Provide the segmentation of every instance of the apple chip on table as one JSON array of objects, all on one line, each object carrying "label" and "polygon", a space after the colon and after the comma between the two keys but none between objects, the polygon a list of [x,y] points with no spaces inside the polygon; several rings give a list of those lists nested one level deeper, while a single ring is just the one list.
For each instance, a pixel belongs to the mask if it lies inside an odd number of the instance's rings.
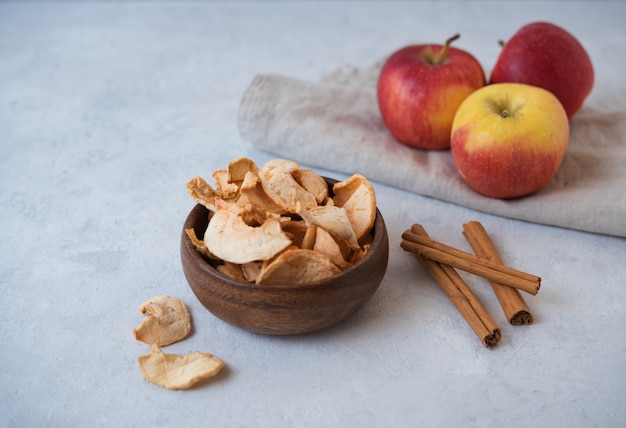
[{"label": "apple chip on table", "polygon": [[145,380],[168,389],[188,389],[200,381],[216,375],[224,365],[223,361],[209,353],[204,353],[196,351],[183,356],[175,354],[165,354],[160,347],[175,343],[187,337],[191,329],[191,317],[188,309],[182,301],[167,295],[159,294],[143,303],[139,310],[146,316],[139,326],[132,330],[136,340],[151,345],[151,353],[138,357],[138,363]]},{"label": "apple chip on table", "polygon": [[149,345],[155,344],[159,346],[165,346],[180,341],[188,335],[191,329],[191,324],[190,313],[182,301],[170,296],[160,294],[143,303],[140,308],[140,312],[147,315],[138,327],[132,331],[136,339]]},{"label": "apple chip on table", "polygon": [[334,183],[331,193],[325,179],[311,170],[301,168],[297,162],[284,159],[273,159],[259,167],[249,158],[239,158],[230,162],[227,169],[214,172],[215,189],[201,177],[195,177],[188,181],[187,188],[191,197],[210,211],[210,221],[201,240],[193,229],[185,230],[196,249],[222,273],[243,282],[274,285],[312,282],[338,273],[358,262],[371,246],[371,233],[376,213],[376,200],[373,186],[365,176],[356,173],[345,181]]},{"label": "apple chip on table", "polygon": [[224,365],[223,361],[209,353],[205,353],[196,351],[183,356],[175,354],[165,354],[158,345],[153,344],[150,353],[139,357],[138,362],[145,379],[161,387],[174,390],[181,389],[186,389],[205,379],[215,376],[221,370]]}]

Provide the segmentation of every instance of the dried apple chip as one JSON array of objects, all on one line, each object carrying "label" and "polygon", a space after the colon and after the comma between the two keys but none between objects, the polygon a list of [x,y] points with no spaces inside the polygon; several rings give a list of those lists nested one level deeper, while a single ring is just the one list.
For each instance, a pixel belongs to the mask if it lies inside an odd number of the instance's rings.
[{"label": "dried apple chip", "polygon": [[207,258],[212,259],[216,259],[215,255],[212,255],[206,246],[203,241],[198,238],[193,227],[185,230],[186,235],[188,236],[190,240],[195,249],[201,254]]},{"label": "dried apple chip", "polygon": [[240,189],[241,194],[247,198],[250,203],[254,205],[257,210],[266,212],[281,213],[285,211],[280,207],[270,198],[267,195],[263,189],[260,181],[258,175],[252,172],[245,173]]},{"label": "dried apple chip", "polygon": [[307,209],[312,209],[318,205],[316,198],[313,194],[309,192],[298,183],[292,174],[299,169],[299,165],[295,162],[281,159],[274,159],[266,163],[260,170],[259,177],[264,191],[276,204],[288,212],[296,214],[298,202],[303,207]]},{"label": "dried apple chip", "polygon": [[243,264],[241,266],[242,273],[246,281],[253,283],[256,279],[260,273],[264,262],[259,261],[256,261]]},{"label": "dried apple chip", "polygon": [[235,198],[238,194],[239,190],[239,186],[235,183],[229,182],[228,177],[228,170],[218,170],[213,173],[213,177],[216,183],[217,191],[221,198],[226,199],[230,199]]},{"label": "dried apple chip", "polygon": [[229,262],[225,262],[217,266],[216,269],[220,272],[238,281],[246,282],[246,279],[242,270],[242,265],[237,264]]},{"label": "dried apple chip", "polygon": [[368,235],[373,226],[376,215],[376,200],[374,188],[367,178],[359,174],[355,174],[344,181],[336,183],[333,187],[335,205],[345,208],[358,241]]},{"label": "dried apple chip", "polygon": [[340,269],[325,255],[312,250],[300,249],[291,249],[285,251],[277,256],[272,262],[265,266],[257,278],[256,283],[261,284],[285,285],[300,284],[315,281],[339,273]]},{"label": "dried apple chip", "polygon": [[307,169],[300,169],[293,172],[292,174],[297,182],[307,191],[315,196],[317,203],[320,204],[328,197],[328,186],[324,178],[316,174],[313,170]]},{"label": "dried apple chip", "polygon": [[132,330],[136,340],[152,345],[153,344],[161,346],[165,346],[181,340],[187,336],[191,329],[191,323],[190,314],[187,308],[182,301],[170,296],[160,294],[143,303],[139,309],[141,313],[147,314],[139,326]]},{"label": "dried apple chip", "polygon": [[196,351],[183,356],[175,354],[164,354],[157,344],[152,344],[150,353],[137,358],[141,372],[146,380],[159,386],[172,390],[186,389],[191,387],[200,381],[215,376],[223,368],[224,364],[222,360],[209,353],[204,353]]},{"label": "dried apple chip", "polygon": [[304,235],[302,240],[301,247],[303,249],[313,249],[313,248],[315,244],[317,233],[317,226],[315,225],[311,225],[313,226],[308,227]]},{"label": "dried apple chip", "polygon": [[231,161],[228,165],[228,170],[227,179],[229,183],[242,182],[247,174],[251,172],[252,173],[258,176],[258,168],[256,164],[249,158],[242,157]]},{"label": "dried apple chip", "polygon": [[331,234],[322,228],[318,228],[316,235],[315,243],[312,249],[315,251],[328,256],[331,261],[341,269],[346,269],[352,265],[346,261],[339,245],[334,239]]},{"label": "dried apple chip", "polygon": [[314,224],[330,233],[339,239],[345,240],[348,245],[355,250],[360,248],[355,233],[348,216],[347,212],[343,207],[333,206],[320,206],[310,210],[300,210],[299,214],[308,224],[312,225]]},{"label": "dried apple chip", "polygon": [[191,198],[196,202],[202,205],[206,208],[212,211],[216,210],[215,205],[216,192],[201,176],[196,176],[190,180],[186,183],[186,187]]},{"label": "dried apple chip", "polygon": [[204,242],[211,253],[225,261],[242,264],[253,261],[267,260],[290,245],[291,241],[282,230],[280,222],[272,217],[259,227],[252,227],[246,224],[240,214],[226,207],[217,211],[210,221],[204,236]]}]

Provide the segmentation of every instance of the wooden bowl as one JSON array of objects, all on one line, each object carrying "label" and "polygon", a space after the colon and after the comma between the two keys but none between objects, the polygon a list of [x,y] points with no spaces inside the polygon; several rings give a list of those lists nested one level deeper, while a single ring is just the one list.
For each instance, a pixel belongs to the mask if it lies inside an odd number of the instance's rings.
[{"label": "wooden bowl", "polygon": [[[338,274],[318,281],[290,286],[256,285],[238,281],[221,273],[205,260],[195,248],[184,230],[192,228],[201,240],[208,224],[208,209],[197,204],[189,214],[184,224],[181,240],[181,258],[184,274],[192,290],[201,303],[215,316],[235,326],[257,333],[280,335],[298,334],[316,331],[335,325],[346,319],[364,305],[376,291],[384,276],[387,267],[389,248],[387,230],[381,213],[377,210],[375,222],[372,232],[373,240],[371,248],[359,262]],[[335,181],[326,178],[330,188]]]}]

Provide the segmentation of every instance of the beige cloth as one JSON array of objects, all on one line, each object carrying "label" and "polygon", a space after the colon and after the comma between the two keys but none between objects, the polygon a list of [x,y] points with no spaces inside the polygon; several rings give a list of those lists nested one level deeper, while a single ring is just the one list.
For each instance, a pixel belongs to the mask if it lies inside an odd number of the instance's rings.
[{"label": "beige cloth", "polygon": [[498,200],[479,195],[465,185],[456,171],[449,151],[424,151],[410,148],[395,141],[385,128],[380,117],[376,100],[376,81],[380,68],[380,62],[367,69],[342,68],[319,82],[310,82],[277,75],[257,75],[245,92],[239,109],[239,128],[242,137],[262,149],[301,163],[347,174],[360,173],[375,181],[484,212],[515,219],[597,233],[626,237],[626,112],[600,113],[585,107],[571,120],[571,139],[565,159],[551,183],[536,194],[515,200]]}]

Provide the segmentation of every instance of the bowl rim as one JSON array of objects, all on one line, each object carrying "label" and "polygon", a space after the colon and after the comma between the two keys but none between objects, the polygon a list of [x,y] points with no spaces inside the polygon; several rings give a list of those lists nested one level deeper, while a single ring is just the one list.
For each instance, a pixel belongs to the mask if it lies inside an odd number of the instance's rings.
[{"label": "bowl rim", "polygon": [[[210,276],[215,277],[231,286],[246,290],[289,290],[293,291],[302,290],[320,289],[335,286],[338,282],[335,280],[351,275],[354,271],[359,269],[366,265],[369,260],[374,257],[374,251],[388,246],[388,237],[384,220],[380,211],[377,206],[374,224],[370,232],[373,236],[371,247],[366,253],[358,262],[334,275],[314,281],[305,283],[288,285],[268,284],[258,285],[258,284],[239,281],[227,275],[220,272],[207,261],[196,249],[187,235],[185,231],[190,228],[194,228],[195,219],[201,212],[205,212],[208,218],[209,209],[200,204],[196,204],[189,213],[184,223],[183,230],[184,247],[186,252],[190,253],[192,260],[203,273]],[[203,236],[205,231],[201,231]]]}]

